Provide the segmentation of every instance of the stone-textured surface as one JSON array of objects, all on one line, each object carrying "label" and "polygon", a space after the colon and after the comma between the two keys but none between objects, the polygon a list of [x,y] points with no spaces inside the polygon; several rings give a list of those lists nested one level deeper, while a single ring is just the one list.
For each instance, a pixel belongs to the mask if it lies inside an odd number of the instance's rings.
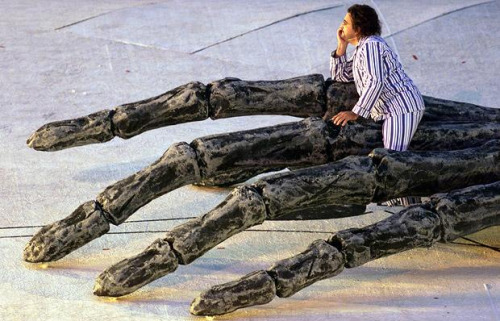
[{"label": "stone-textured surface", "polygon": [[461,149],[478,146],[490,140],[500,138],[500,122],[495,122],[445,123],[423,122],[419,126],[410,145],[410,150],[446,150]]},{"label": "stone-textured surface", "polygon": [[298,209],[311,208],[326,204],[357,204],[361,205],[368,204],[375,189],[375,179],[372,162],[369,157],[357,157],[353,156],[334,163],[278,174],[260,180],[254,184],[262,191],[269,217],[278,217]]},{"label": "stone-textured surface", "polygon": [[265,271],[256,271],[245,276],[240,279],[213,287],[197,296],[191,304],[190,312],[195,315],[216,315],[225,314],[245,307],[264,304],[268,303],[273,300],[276,294],[275,280]]},{"label": "stone-textured surface", "polygon": [[136,290],[146,284],[176,270],[178,266],[178,261],[168,242],[162,239],[158,239],[142,252],[135,256],[121,261],[113,265],[101,273],[97,278],[93,290],[95,295],[115,297],[126,295]]},{"label": "stone-textured surface", "polygon": [[[309,118],[304,121],[247,131],[209,136],[194,140],[190,146],[185,143],[174,144],[159,160],[135,174],[107,187],[97,198],[111,223],[119,225],[140,208],[161,195],[188,184],[195,183],[210,185],[238,183],[263,172],[322,164],[351,155],[364,155],[370,148],[381,146],[380,125],[366,121],[344,127],[339,131],[330,123],[318,118]],[[366,205],[370,200],[381,201],[389,199],[395,196],[418,195],[426,196],[431,193],[463,187],[462,182],[487,183],[500,176],[497,172],[494,157],[498,158],[498,141],[490,143],[479,152],[474,149],[466,152],[442,153],[426,154],[434,159],[424,160],[418,157],[410,161],[404,155],[402,161],[387,158],[383,160],[377,174],[378,188],[374,194],[373,177],[368,169],[355,169],[355,175],[350,174],[346,166],[354,158],[349,158],[337,168],[330,166],[282,175],[286,179],[270,183],[274,187],[259,185],[260,189],[264,190],[270,218],[276,218],[285,214],[295,215],[293,211],[312,212],[323,205],[343,204]],[[415,136],[415,148],[421,150],[457,149],[475,145],[489,138],[497,138],[500,134],[500,125],[488,116],[486,108],[436,100],[431,104],[430,113],[436,115],[443,114],[443,123],[434,121],[433,115],[419,127]],[[197,110],[200,99],[196,94],[196,90],[203,95],[205,89],[193,84],[180,87],[162,96],[125,107],[120,117],[128,129],[142,122],[141,114],[157,115],[151,119],[165,119],[166,115],[154,114],[162,109],[157,102],[167,99],[166,106],[193,106]],[[461,108],[469,110],[459,120],[470,118],[489,123],[445,123],[449,118],[448,107],[460,113]],[[331,193],[330,186],[334,186],[346,193]],[[135,121],[128,122],[122,115],[130,115]],[[362,181],[363,192],[355,185]],[[153,124],[150,119],[146,118],[146,127]],[[280,89],[271,87],[271,91],[280,93]],[[339,210],[339,217],[349,216]],[[440,172],[440,177],[436,179],[434,171]],[[37,248],[36,241],[32,241],[31,247]],[[279,81],[280,86],[290,81]],[[390,171],[385,173],[390,160]],[[375,154],[376,159],[384,156]],[[475,169],[469,170],[472,163]],[[463,160],[456,156],[462,154]],[[360,179],[358,175],[367,176]],[[299,83],[307,82],[299,79]]]},{"label": "stone-textured surface", "polygon": [[120,296],[128,294],[149,283],[175,270],[178,264],[187,265],[218,244],[235,234],[245,230],[252,226],[262,223],[266,217],[266,210],[261,196],[252,188],[244,186],[236,189],[217,207],[203,216],[191,220],[176,227],[163,238],[158,240],[142,252],[128,259],[123,260],[108,268],[97,278],[94,293],[100,296]]},{"label": "stone-textured surface", "polygon": [[[490,108],[469,103],[433,97],[424,95],[425,111],[422,121],[423,124],[430,121],[445,122],[498,122],[500,119],[500,109],[495,108]],[[326,104],[327,110],[324,116],[325,119],[330,119],[339,112],[344,111],[351,110],[354,106],[359,98],[356,88],[353,82],[350,83],[332,82],[330,78],[325,84]],[[357,122],[364,121],[364,118],[359,118]]]},{"label": "stone-textured surface", "polygon": [[[340,274],[345,267],[354,268],[380,258],[420,247],[429,247],[439,241],[448,241],[465,234],[476,232],[482,229],[500,224],[500,199],[499,195],[500,181],[489,185],[477,185],[454,191],[447,194],[443,193],[432,195],[429,203],[410,206],[374,224],[360,228],[353,228],[337,232],[326,241],[317,239],[303,252],[275,263],[267,272],[275,283],[276,296],[287,297],[317,281]],[[271,301],[269,291],[263,291],[262,280],[268,277],[262,271],[256,271],[238,280],[215,286],[204,292],[194,300],[191,306],[191,313],[199,315],[211,315],[228,313],[240,308]],[[471,226],[466,224],[468,215],[476,215]],[[253,293],[253,300],[247,300],[248,293]],[[246,301],[239,298],[242,293]],[[486,206],[486,210],[482,209],[481,205]]]},{"label": "stone-textured surface", "polygon": [[169,125],[201,120],[208,118],[208,98],[205,85],[199,82],[192,82],[180,86],[160,95],[132,103],[121,105],[112,110],[104,110],[85,116],[73,119],[58,121],[45,124],[30,136],[27,141],[28,146],[41,151],[55,151],[67,148],[95,143],[107,142],[115,136],[127,139],[140,134],[146,131]]},{"label": "stone-textured surface", "polygon": [[190,312],[195,315],[204,315],[208,316],[226,314],[245,307],[269,303],[276,295],[280,297],[288,297],[313,283],[326,278],[332,277],[342,272],[345,263],[343,255],[334,247],[323,240],[316,240],[305,251],[287,259],[277,262],[266,271],[255,271],[237,280],[215,286],[197,296],[191,304]]},{"label": "stone-textured surface", "polygon": [[369,120],[364,122],[364,124],[358,123],[353,123],[342,127],[338,135],[334,138],[330,138],[328,141],[330,158],[334,160],[339,160],[345,157],[353,155],[366,155],[375,148],[383,148],[382,134],[381,129],[382,125]]},{"label": "stone-textured surface", "polygon": [[204,137],[194,140],[191,144],[196,150],[199,156],[202,179],[201,183],[207,185],[227,185],[244,181],[258,174],[265,172],[279,170],[289,167],[302,167],[323,164],[328,162],[326,138],[335,134],[328,132],[325,122],[316,117],[301,121],[252,130]]},{"label": "stone-textured surface", "polygon": [[445,241],[451,241],[461,236],[470,234],[488,227],[496,225],[500,225],[500,181],[485,185],[481,185],[463,189],[446,194],[441,194],[435,195],[430,199],[436,211],[442,218],[443,222],[443,234],[442,239]]},{"label": "stone-textured surface", "polygon": [[345,204],[319,204],[319,205],[312,207],[296,209],[292,210],[286,214],[276,217],[268,218],[268,220],[281,221],[306,220],[320,220],[336,218],[343,218],[362,215],[367,212],[367,205]]},{"label": "stone-textured surface", "polygon": [[236,78],[228,78],[210,83],[210,117],[213,119],[238,116],[263,114],[264,115],[287,115],[301,117],[322,116],[324,112],[325,101],[324,80],[323,76],[319,74],[314,74],[285,80],[273,81],[246,81]]},{"label": "stone-textured surface", "polygon": [[196,182],[200,180],[200,172],[196,158],[196,152],[186,143],[178,143],[173,145],[165,152],[163,156],[151,165],[132,175],[120,181],[109,186],[96,197],[98,201],[109,215],[113,224],[117,225],[123,222],[138,209],[158,197],[179,187]]},{"label": "stone-textured surface", "polygon": [[[352,83],[324,82],[323,76],[315,74],[275,81],[246,81],[235,78],[226,78],[209,84],[207,89],[201,82],[191,82],[154,97],[116,107],[113,111],[105,110],[80,118],[48,123],[31,135],[27,142],[30,147],[39,150],[58,150],[70,147],[108,141],[115,135],[128,139],[146,131],[166,126],[206,119],[209,114],[212,119],[254,115],[285,115],[301,117],[321,116],[325,121],[329,121],[336,113],[351,109],[359,97]],[[463,144],[448,143],[450,129],[466,121],[466,126],[480,122],[489,127],[497,134],[500,111],[475,105],[429,97],[425,97],[426,107],[422,125],[432,124],[433,129],[440,132],[442,125],[444,133],[439,135],[439,139],[416,137],[422,140],[443,141],[443,145],[450,149],[464,148]],[[349,136],[356,136],[359,142],[367,141],[366,145],[381,144],[380,134],[360,133],[351,130],[347,136],[342,132],[332,151],[335,160],[352,154],[351,143],[357,141]],[[371,119],[360,118],[356,123],[371,127],[380,133],[380,122],[375,125]],[[481,136],[477,129],[468,135]],[[219,146],[210,146],[218,150]],[[255,175],[252,171],[248,177]],[[333,133],[338,134],[336,128]]]},{"label": "stone-textured surface", "polygon": [[109,231],[109,223],[98,206],[94,201],[88,201],[79,206],[73,213],[64,219],[53,223],[42,228],[26,245],[24,251],[24,260],[28,262],[45,262],[57,260],[61,258],[91,241],[105,234]]},{"label": "stone-textured surface", "polygon": [[[325,92],[326,100],[325,98],[326,110],[322,119],[329,120],[335,115],[339,112],[344,111],[348,111],[352,109],[356,103],[359,98],[359,96],[356,90],[354,83],[332,82],[330,77],[329,79],[325,84],[326,89]],[[357,119],[359,123],[365,119],[361,117]]]},{"label": "stone-textured surface", "polygon": [[[417,129],[409,147],[410,150],[450,150],[474,147],[493,139],[500,139],[500,122],[494,119],[500,116],[499,109],[486,108],[469,104],[463,104],[455,102],[433,99],[437,103],[427,104],[423,119]],[[350,155],[365,155],[375,148],[383,147],[382,128],[382,123],[362,119],[354,123],[342,127],[338,135],[331,135],[328,139],[330,159],[337,160]],[[453,120],[453,115],[448,108],[457,114],[457,119]]]},{"label": "stone-textured surface", "polygon": [[181,264],[188,264],[215,246],[233,235],[245,230],[252,226],[262,223],[266,217],[266,210],[262,198],[256,191],[249,187],[244,186],[237,188],[220,204],[214,209],[204,215],[178,226],[168,233],[165,238],[172,246],[179,258]]},{"label": "stone-textured surface", "polygon": [[423,95],[424,101],[426,107],[426,111],[422,119],[422,122],[432,121],[445,122],[500,122],[500,110],[497,105],[496,108],[489,108],[468,103],[427,96]]},{"label": "stone-textured surface", "polygon": [[259,180],[254,184],[262,193],[270,218],[274,218],[297,211],[314,211],[317,206],[337,204],[351,204],[364,205],[371,201],[380,202],[397,197],[414,195],[425,196],[438,192],[443,192],[465,187],[469,184],[479,184],[490,183],[500,179],[500,168],[497,163],[500,158],[499,140],[493,140],[481,145],[460,151],[443,151],[395,152],[377,148],[371,152],[369,157],[351,156],[332,163],[273,175]]},{"label": "stone-textured surface", "polygon": [[[180,225],[169,232],[165,238],[172,246],[181,264],[188,264],[221,242],[233,235],[263,222],[267,217],[275,218],[285,214],[293,213],[296,209],[313,211],[317,206],[340,204],[353,204],[364,205],[373,200],[384,201],[398,196],[417,195],[427,196],[431,193],[459,188],[472,184],[493,182],[500,179],[500,173],[497,165],[499,157],[498,139],[477,147],[459,151],[435,152],[395,152],[377,148],[368,156],[351,156],[329,164],[274,175],[257,181],[254,185],[256,189],[247,186],[236,188],[227,199],[205,215]],[[185,177],[174,170],[174,176],[170,173],[179,163],[186,166],[185,159],[195,162],[195,152],[185,143],[179,143],[166,152],[165,160],[167,171],[158,164],[158,174],[144,170],[148,175],[137,175],[139,179],[133,176],[128,180],[154,192],[162,191],[161,187],[170,177]],[[142,204],[133,202],[138,194],[138,203],[143,192],[128,193],[133,190],[124,185],[124,192],[119,191],[120,183],[105,190],[98,198],[106,211],[106,216],[115,224],[120,224]],[[41,236],[37,235],[30,243],[25,253],[32,249],[37,253]],[[141,286],[156,279],[156,274],[149,273],[140,281]],[[159,180],[160,185],[140,185],[149,174],[153,183]],[[104,198],[103,195],[119,195],[121,202]],[[64,249],[54,259],[58,259],[71,251],[71,246],[69,250]],[[76,248],[93,239],[84,236]],[[352,258],[353,262],[361,262],[364,254],[360,253],[360,258]],[[130,293],[140,286],[129,290],[117,291],[117,293]],[[385,236],[377,234],[372,238],[386,240]],[[108,273],[109,278],[113,278],[112,271],[116,271],[112,266]],[[191,163],[188,169],[198,168],[196,163]],[[124,267],[126,262],[120,262],[119,273]],[[151,200],[157,195],[144,193]],[[134,269],[128,269],[128,273],[133,273]],[[127,284],[122,284],[123,288],[127,288]],[[162,159],[156,163],[162,164]],[[191,154],[190,158],[184,155]],[[383,224],[396,224],[392,222]]]},{"label": "stone-textured surface", "polygon": [[440,217],[430,209],[422,206],[415,205],[375,224],[358,229],[350,229],[341,231],[332,236],[327,242],[334,245],[346,255],[346,267],[352,268],[361,265],[378,258],[418,247],[429,247],[440,239],[441,235]]},{"label": "stone-textured surface", "polygon": [[316,240],[304,251],[292,257],[277,262],[268,269],[268,273],[272,276],[276,284],[276,294],[280,297],[289,297],[302,289],[320,280],[334,276],[342,272],[344,268],[345,259],[342,253],[336,248],[323,240]]},{"label": "stone-textured surface", "polygon": [[[333,163],[275,175],[259,180],[251,186],[238,187],[221,203],[214,209],[206,214],[178,226],[168,233],[164,239],[172,246],[181,264],[189,264],[209,250],[230,237],[264,221],[266,217],[273,218],[292,212],[296,209],[305,209],[341,203],[362,205],[370,202],[372,198],[383,201],[399,196],[420,195],[466,187],[472,184],[493,182],[500,179],[498,164],[499,154],[498,141],[490,141],[484,145],[467,150],[442,152],[396,152],[378,148],[368,156],[351,156]],[[329,241],[347,256],[347,266],[352,267],[358,266],[377,258],[421,246],[430,246],[441,238],[442,220],[428,204],[421,207],[415,207],[363,229],[351,229],[340,232]],[[333,249],[314,243],[310,249],[290,261],[280,262],[269,270],[277,282],[277,292],[279,296],[285,297],[318,280],[340,272],[344,262],[342,256]],[[304,275],[306,267],[301,265],[312,257],[320,259],[312,262],[306,276]],[[497,219],[494,211],[495,220],[488,225],[488,218],[480,220],[481,226],[495,225]],[[144,285],[156,279],[146,280],[151,275],[145,275],[139,284]],[[114,279],[112,274],[115,268],[111,267],[108,271],[109,278]],[[333,261],[331,265],[323,265],[324,260]],[[475,224],[467,231],[475,233]],[[118,271],[126,265],[123,260]],[[128,273],[135,274],[134,269],[128,269]],[[493,199],[494,207],[499,199]],[[423,180],[427,184],[419,184]]]},{"label": "stone-textured surface", "polygon": [[36,150],[43,151],[55,151],[71,147],[80,146],[95,143],[106,142],[110,140],[114,137],[111,119],[112,110],[102,110],[89,115],[73,119],[59,121],[48,123],[44,125],[33,133],[27,140],[27,145]]},{"label": "stone-textured surface", "polygon": [[484,184],[500,180],[500,166],[498,166],[500,157],[500,140],[493,140],[476,147],[463,150],[444,152],[425,152],[413,153],[409,151],[403,152],[394,152],[383,149],[376,149],[370,155],[377,165],[376,174],[378,188],[372,200],[376,201],[382,201],[396,197],[413,195],[424,196],[439,192],[444,192],[474,184]]},{"label": "stone-textured surface", "polygon": [[500,225],[500,199],[499,195],[500,181],[485,185],[477,185],[455,190],[449,193],[439,193],[431,196],[431,202],[421,205],[413,205],[375,224],[361,228],[348,229],[338,232],[329,238],[328,242],[336,247],[346,255],[346,267],[353,268],[382,257],[418,247],[429,247],[438,241],[450,241],[462,236],[470,234],[491,226]]},{"label": "stone-textured surface", "polygon": [[124,138],[129,138],[140,134],[148,130],[154,129],[165,126],[201,120],[208,118],[208,98],[205,85],[199,82],[194,81],[178,87],[158,96],[132,103],[126,104],[116,107],[112,119],[117,136]]}]

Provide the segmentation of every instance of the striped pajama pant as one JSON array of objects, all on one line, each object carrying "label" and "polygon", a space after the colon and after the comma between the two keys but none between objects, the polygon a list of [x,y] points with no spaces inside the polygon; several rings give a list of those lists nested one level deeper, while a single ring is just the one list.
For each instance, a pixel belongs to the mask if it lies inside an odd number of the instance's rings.
[{"label": "striped pajama pant", "polygon": [[[397,151],[403,151],[407,150],[412,139],[415,133],[419,123],[423,116],[424,110],[416,111],[400,115],[396,115],[389,117],[384,120],[382,132],[383,138],[384,148]],[[417,203],[421,203],[420,197],[413,197],[406,197],[390,200],[383,204],[390,206],[394,206],[397,205],[406,206]]]}]

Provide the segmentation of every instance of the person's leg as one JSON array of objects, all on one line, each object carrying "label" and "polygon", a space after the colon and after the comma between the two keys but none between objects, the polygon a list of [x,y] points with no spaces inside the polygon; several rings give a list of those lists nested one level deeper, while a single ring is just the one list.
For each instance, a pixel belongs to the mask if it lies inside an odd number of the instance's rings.
[{"label": "person's leg", "polygon": [[391,149],[389,150],[403,151],[407,150],[410,143],[415,133],[419,123],[423,115],[423,111],[418,111],[401,115],[395,115],[386,119],[383,124],[382,132],[383,136],[384,148]]},{"label": "person's leg", "polygon": [[[383,136],[384,147],[391,150],[402,151],[406,151],[415,133],[419,123],[422,118],[424,111],[418,111],[401,115],[395,115],[386,119],[383,124],[382,132]],[[406,206],[413,204],[421,203],[420,197],[404,197],[387,201],[384,205],[393,206],[397,205]]]}]

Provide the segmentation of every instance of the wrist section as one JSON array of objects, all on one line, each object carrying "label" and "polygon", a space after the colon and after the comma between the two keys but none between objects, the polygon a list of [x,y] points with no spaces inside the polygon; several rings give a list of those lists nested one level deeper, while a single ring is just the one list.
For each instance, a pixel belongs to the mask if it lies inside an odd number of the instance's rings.
[{"label": "wrist section", "polygon": [[340,48],[338,47],[335,52],[336,56],[339,57],[345,54],[346,52],[346,48]]}]

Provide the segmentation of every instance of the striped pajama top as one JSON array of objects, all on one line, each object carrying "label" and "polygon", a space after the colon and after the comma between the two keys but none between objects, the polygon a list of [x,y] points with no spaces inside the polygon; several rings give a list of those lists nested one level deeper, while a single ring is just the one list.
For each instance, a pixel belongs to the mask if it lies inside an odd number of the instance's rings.
[{"label": "striped pajama top", "polygon": [[382,38],[376,35],[363,38],[359,41],[352,57],[348,61],[345,54],[339,57],[335,56],[335,51],[331,53],[330,64],[331,77],[334,81],[345,82],[354,82],[360,98],[351,111],[365,118],[372,117],[375,121],[386,119],[392,115],[400,115],[425,109],[421,93],[410,78],[405,73],[396,55]]}]

